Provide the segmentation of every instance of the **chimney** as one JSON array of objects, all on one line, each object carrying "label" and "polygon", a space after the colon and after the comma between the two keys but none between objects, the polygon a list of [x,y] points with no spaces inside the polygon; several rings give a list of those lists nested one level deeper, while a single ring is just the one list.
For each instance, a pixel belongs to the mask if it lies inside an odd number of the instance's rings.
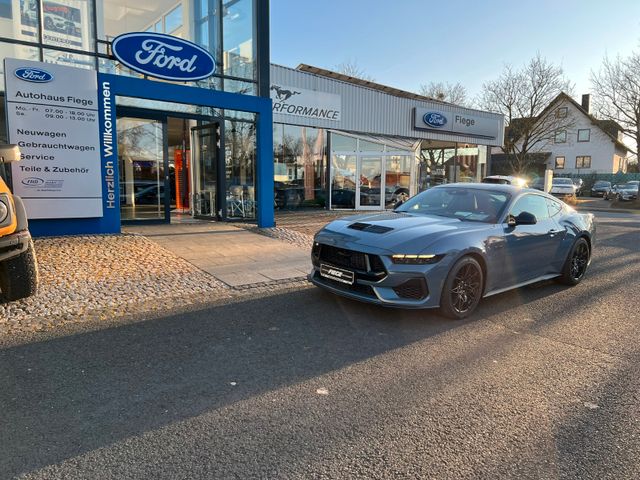
[{"label": "chimney", "polygon": [[582,100],[581,104],[583,109],[589,114],[591,114],[590,107],[590,94],[583,94],[582,96]]}]

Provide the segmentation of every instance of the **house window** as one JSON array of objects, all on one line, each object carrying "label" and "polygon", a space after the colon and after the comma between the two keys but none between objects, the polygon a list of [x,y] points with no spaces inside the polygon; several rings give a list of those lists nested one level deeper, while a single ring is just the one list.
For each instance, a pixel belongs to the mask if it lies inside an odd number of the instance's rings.
[{"label": "house window", "polygon": [[568,113],[568,108],[566,107],[561,107],[556,110],[556,117],[559,118],[566,118]]},{"label": "house window", "polygon": [[576,159],[576,169],[587,168],[591,168],[591,156],[577,156]]},{"label": "house window", "polygon": [[578,142],[589,142],[590,140],[590,129],[579,129],[578,132]]},{"label": "house window", "polygon": [[555,169],[564,169],[565,167],[565,157],[563,156],[558,156],[556,157],[555,158]]},{"label": "house window", "polygon": [[566,130],[558,130],[560,131],[556,131],[554,141],[554,143],[565,143],[567,140],[567,134]]}]

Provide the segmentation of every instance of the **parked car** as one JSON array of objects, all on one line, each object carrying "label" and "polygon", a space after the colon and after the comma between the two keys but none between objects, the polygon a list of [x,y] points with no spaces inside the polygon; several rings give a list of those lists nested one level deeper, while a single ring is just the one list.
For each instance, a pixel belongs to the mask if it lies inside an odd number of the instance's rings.
[{"label": "parked car", "polygon": [[593,185],[591,189],[591,196],[594,197],[599,197],[597,196],[603,197],[610,190],[611,186],[611,182],[605,181],[596,181]]},{"label": "parked car", "polygon": [[512,185],[526,188],[528,185],[526,180],[520,177],[514,176],[494,175],[486,177],[482,179],[482,183],[499,184]]},{"label": "parked car", "polygon": [[629,201],[634,200],[638,198],[638,194],[639,186],[638,184],[628,182],[617,186],[613,199],[620,201]]},{"label": "parked car", "polygon": [[530,188],[542,191],[544,190],[544,178],[542,177],[538,177],[530,184]]},{"label": "parked car", "polygon": [[581,196],[583,192],[584,183],[582,179],[580,178],[573,178],[572,181],[575,187],[576,187],[575,191],[575,195],[577,196]]},{"label": "parked car", "polygon": [[570,178],[563,178],[559,177],[557,178],[553,178],[551,188],[549,192],[550,194],[561,197],[575,195],[576,191],[576,187]]},{"label": "parked car", "polygon": [[618,183],[613,185],[604,193],[603,198],[605,200],[613,200],[617,195],[617,191],[619,187]]},{"label": "parked car", "polygon": [[555,278],[568,285],[575,285],[583,279],[590,261],[594,244],[595,226],[593,213],[579,213],[551,195],[508,185],[456,183],[434,187],[409,199],[391,213],[345,217],[331,222],[315,235],[312,250],[312,271],[308,276],[312,283],[333,293],[361,301],[386,306],[410,308],[440,308],[445,315],[455,319],[467,317],[475,310],[481,298],[539,281]]},{"label": "parked car", "polygon": [[3,177],[5,164],[20,160],[20,149],[15,145],[0,146],[0,294],[5,301],[15,301],[32,295],[36,292],[38,285],[38,267],[33,242],[29,231],[26,213],[22,200],[17,196],[13,195]]}]

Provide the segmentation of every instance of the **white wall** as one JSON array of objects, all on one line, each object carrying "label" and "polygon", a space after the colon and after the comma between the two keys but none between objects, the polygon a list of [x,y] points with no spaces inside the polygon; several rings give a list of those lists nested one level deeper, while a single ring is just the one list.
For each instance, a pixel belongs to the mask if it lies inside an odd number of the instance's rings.
[{"label": "white wall", "polygon": [[[592,123],[591,119],[586,116],[570,102],[561,102],[549,114],[555,115],[556,108],[568,106],[568,115],[573,115],[574,126],[567,131],[567,141],[563,143],[546,143],[531,150],[536,151],[552,152],[548,163],[548,168],[553,169],[556,176],[560,176],[564,173],[617,173],[620,161],[614,158],[616,152],[619,156],[622,151],[616,149],[613,139]],[[585,169],[576,169],[576,156],[591,156],[591,168]],[[588,142],[578,142],[578,129],[590,129],[590,138]],[[565,169],[555,169],[555,159],[559,156],[565,156]]]}]

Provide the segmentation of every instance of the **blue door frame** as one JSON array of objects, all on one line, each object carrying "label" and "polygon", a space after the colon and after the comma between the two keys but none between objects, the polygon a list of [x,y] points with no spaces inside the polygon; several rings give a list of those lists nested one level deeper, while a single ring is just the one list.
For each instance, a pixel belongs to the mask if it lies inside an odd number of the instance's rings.
[{"label": "blue door frame", "polygon": [[256,177],[257,223],[259,227],[274,227],[274,183],[272,105],[271,98],[251,96],[173,84],[117,75],[98,73],[98,92],[103,198],[103,218],[34,220],[30,221],[30,231],[36,236],[120,233],[119,183],[116,126],[116,96],[124,96],[150,100],[179,103],[242,111],[257,114],[256,129],[257,150],[256,155]]}]

